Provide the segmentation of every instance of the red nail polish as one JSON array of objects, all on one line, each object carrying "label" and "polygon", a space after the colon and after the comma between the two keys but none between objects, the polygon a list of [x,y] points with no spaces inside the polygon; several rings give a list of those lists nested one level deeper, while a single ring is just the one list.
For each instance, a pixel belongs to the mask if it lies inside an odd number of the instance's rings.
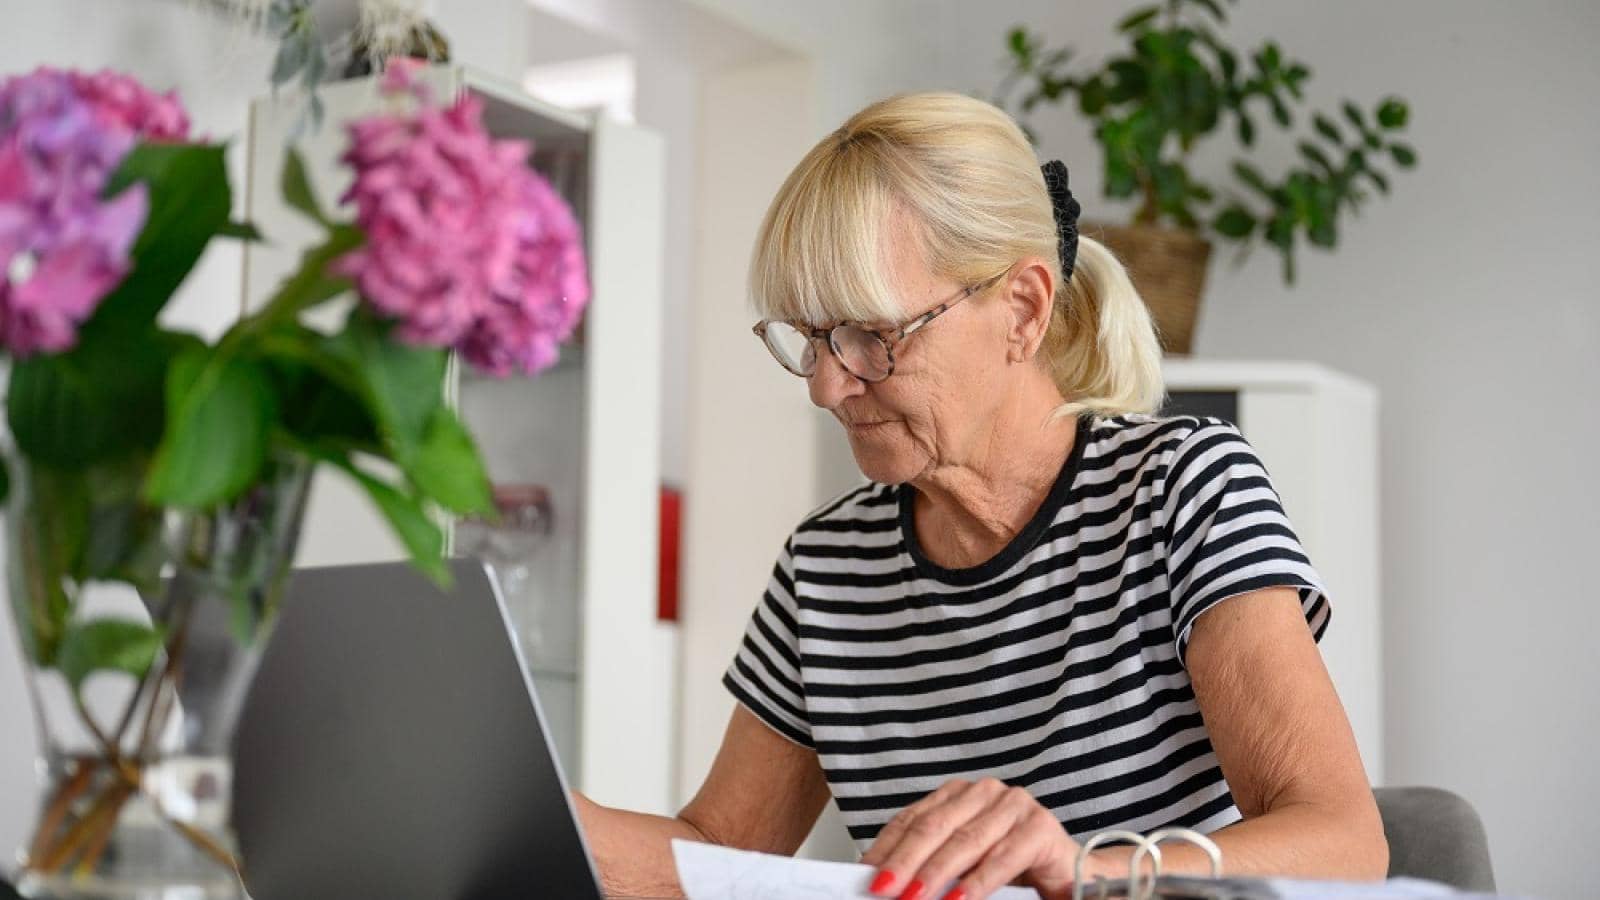
[{"label": "red nail polish", "polygon": [[966,900],[966,894],[963,888],[957,887],[948,892],[942,900]]},{"label": "red nail polish", "polygon": [[869,888],[869,893],[875,894],[879,894],[887,890],[896,881],[896,876],[891,871],[883,870],[874,879]]},{"label": "red nail polish", "polygon": [[920,900],[926,888],[924,884],[919,880],[913,880],[907,887],[905,891],[901,894],[899,900]]}]

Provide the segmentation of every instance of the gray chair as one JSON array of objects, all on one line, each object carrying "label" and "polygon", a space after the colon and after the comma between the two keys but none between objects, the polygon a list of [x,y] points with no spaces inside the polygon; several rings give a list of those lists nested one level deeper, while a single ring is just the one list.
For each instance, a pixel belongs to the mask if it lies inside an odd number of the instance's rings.
[{"label": "gray chair", "polygon": [[1475,810],[1464,798],[1445,790],[1429,787],[1389,787],[1373,789],[1390,849],[1389,877],[1408,876],[1441,882],[1471,892],[1494,893],[1495,885],[1485,830]]}]

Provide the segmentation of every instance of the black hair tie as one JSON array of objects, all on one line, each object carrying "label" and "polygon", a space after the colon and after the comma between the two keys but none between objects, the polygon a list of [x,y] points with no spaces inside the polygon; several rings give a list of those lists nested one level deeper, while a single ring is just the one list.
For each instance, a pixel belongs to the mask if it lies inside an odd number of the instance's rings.
[{"label": "black hair tie", "polygon": [[1051,202],[1058,238],[1058,249],[1063,277],[1069,280],[1074,269],[1078,239],[1077,223],[1081,208],[1072,195],[1068,185],[1069,178],[1067,168],[1060,160],[1051,160],[1040,167]]}]

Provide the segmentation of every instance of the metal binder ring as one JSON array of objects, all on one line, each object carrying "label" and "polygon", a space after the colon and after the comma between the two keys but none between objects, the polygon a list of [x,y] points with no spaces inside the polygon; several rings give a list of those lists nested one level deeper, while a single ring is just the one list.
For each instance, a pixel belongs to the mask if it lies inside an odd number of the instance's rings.
[{"label": "metal binder ring", "polygon": [[[1137,873],[1146,850],[1152,851],[1153,866],[1152,889],[1156,878],[1161,875],[1161,859],[1156,845],[1169,840],[1179,840],[1200,847],[1209,858],[1211,866],[1210,877],[1214,879],[1221,875],[1221,850],[1209,837],[1190,829],[1182,828],[1168,828],[1151,833],[1147,838],[1148,842],[1135,850],[1130,862],[1130,871]],[[1129,897],[1135,897],[1134,886],[1130,884]]]},{"label": "metal binder ring", "polygon": [[[1116,840],[1126,841],[1139,845],[1133,860],[1138,861],[1147,853],[1151,856],[1155,867],[1155,874],[1159,874],[1161,853],[1159,848],[1149,839],[1133,831],[1115,830],[1096,834],[1083,844],[1075,858],[1073,872],[1074,881],[1073,900],[1085,900],[1083,875],[1084,866],[1091,851],[1098,846]],[[1128,880],[1127,894],[1128,898],[1138,898],[1141,884],[1138,867],[1136,863],[1131,869]],[[1100,885],[1099,896],[1105,897],[1103,881]]]}]

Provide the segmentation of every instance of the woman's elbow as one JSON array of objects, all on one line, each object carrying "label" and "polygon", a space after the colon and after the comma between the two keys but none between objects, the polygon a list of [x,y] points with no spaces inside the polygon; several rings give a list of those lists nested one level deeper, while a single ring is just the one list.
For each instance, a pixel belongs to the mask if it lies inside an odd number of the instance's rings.
[{"label": "woman's elbow", "polygon": [[1387,878],[1390,859],[1390,848],[1380,815],[1374,802],[1363,805],[1353,819],[1348,833],[1352,836],[1351,857],[1352,875],[1362,880],[1383,880]]}]

